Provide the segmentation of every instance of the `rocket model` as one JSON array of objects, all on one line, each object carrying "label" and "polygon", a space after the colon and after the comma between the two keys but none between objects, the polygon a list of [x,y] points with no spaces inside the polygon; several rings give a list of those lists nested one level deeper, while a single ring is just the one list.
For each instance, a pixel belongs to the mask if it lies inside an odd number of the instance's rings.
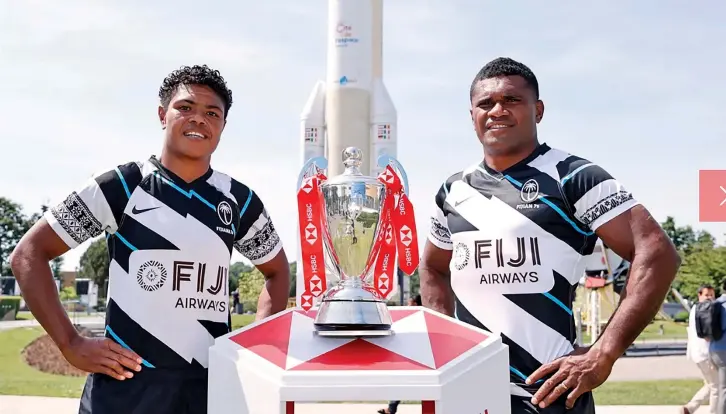
[{"label": "rocket model", "polygon": [[301,164],[314,157],[322,156],[328,159],[327,177],[340,175],[344,170],[341,154],[346,147],[353,146],[364,150],[362,174],[376,177],[382,170],[376,161],[380,155],[387,154],[396,158],[396,110],[383,82],[382,75],[382,0],[329,0],[327,55],[327,76],[325,81],[317,81],[301,115],[303,158]]},{"label": "rocket model", "polygon": [[[326,175],[331,178],[344,172],[341,155],[344,149],[352,146],[363,150],[363,163],[360,169],[364,175],[376,177],[384,170],[376,164],[379,156],[386,154],[396,158],[397,154],[396,128],[397,112],[382,80],[382,34],[383,0],[328,0],[327,43],[327,78],[316,83],[301,114],[302,155],[301,166],[313,157],[325,157],[328,162]],[[297,290],[298,304],[303,290],[302,266],[297,267]],[[393,288],[390,295],[396,294],[397,276],[392,279]]]}]

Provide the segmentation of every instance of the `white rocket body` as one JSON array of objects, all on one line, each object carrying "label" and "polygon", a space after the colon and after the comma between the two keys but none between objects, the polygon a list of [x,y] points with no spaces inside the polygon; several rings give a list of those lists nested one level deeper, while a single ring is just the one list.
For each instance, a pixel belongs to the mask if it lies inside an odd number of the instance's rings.
[{"label": "white rocket body", "polygon": [[[353,146],[363,150],[363,161],[361,173],[375,177],[383,170],[377,164],[378,157],[385,154],[397,157],[397,112],[382,79],[383,0],[328,0],[327,75],[325,81],[317,81],[301,115],[302,155],[301,165],[313,157],[325,157],[328,162],[326,176],[331,177],[343,174],[342,153],[345,148]],[[301,304],[300,297],[304,290],[301,265],[297,267],[297,303]],[[393,285],[389,298],[398,292],[398,275],[390,280]],[[302,262],[298,246],[298,264]]]}]

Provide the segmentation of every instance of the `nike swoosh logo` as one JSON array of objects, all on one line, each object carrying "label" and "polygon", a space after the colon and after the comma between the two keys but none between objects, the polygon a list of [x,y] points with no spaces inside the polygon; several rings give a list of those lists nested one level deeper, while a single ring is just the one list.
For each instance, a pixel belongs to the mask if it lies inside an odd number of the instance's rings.
[{"label": "nike swoosh logo", "polygon": [[472,197],[473,196],[470,196],[462,200],[458,201],[454,203],[454,207],[456,207],[466,201]]},{"label": "nike swoosh logo", "polygon": [[159,208],[159,206],[143,209],[137,209],[137,207],[135,205],[132,209],[132,213],[134,214],[138,214],[153,210]]}]

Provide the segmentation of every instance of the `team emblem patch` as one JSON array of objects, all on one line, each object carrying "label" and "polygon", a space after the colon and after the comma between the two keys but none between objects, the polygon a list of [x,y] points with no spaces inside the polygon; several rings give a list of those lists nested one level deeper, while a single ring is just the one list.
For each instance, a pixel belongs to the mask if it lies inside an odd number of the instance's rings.
[{"label": "team emblem patch", "polygon": [[225,201],[223,201],[218,204],[217,208],[217,212],[219,217],[223,224],[228,225],[232,224],[232,209],[230,205]]}]

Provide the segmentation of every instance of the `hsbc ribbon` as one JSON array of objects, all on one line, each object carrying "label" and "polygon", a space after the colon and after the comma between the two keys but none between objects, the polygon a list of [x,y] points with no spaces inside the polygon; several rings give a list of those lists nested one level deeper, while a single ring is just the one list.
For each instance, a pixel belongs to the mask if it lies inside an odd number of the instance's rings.
[{"label": "hsbc ribbon", "polygon": [[380,247],[374,272],[374,288],[384,297],[392,290],[391,281],[394,270],[393,262],[396,252],[399,252],[398,265],[405,274],[412,275],[419,263],[418,244],[413,206],[407,196],[403,191],[403,187],[398,176],[390,165],[377,178],[386,186],[386,199],[382,213],[381,236]]},{"label": "hsbc ribbon", "polygon": [[306,311],[311,309],[313,305],[313,297],[318,297],[324,292],[325,268],[324,263],[323,248],[322,197],[319,183],[326,178],[321,173],[306,179],[297,194],[298,203],[299,221],[304,284],[301,307]]}]

